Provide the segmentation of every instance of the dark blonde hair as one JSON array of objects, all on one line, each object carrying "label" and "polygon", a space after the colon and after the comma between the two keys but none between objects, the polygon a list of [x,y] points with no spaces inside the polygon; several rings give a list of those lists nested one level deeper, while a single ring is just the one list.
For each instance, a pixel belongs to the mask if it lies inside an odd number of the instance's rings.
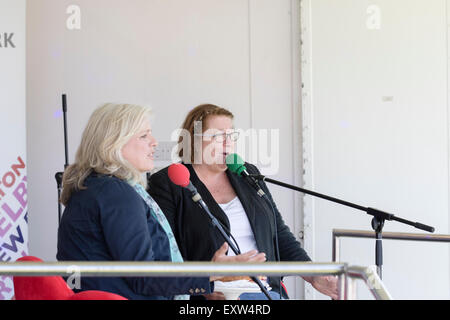
[{"label": "dark blonde hair", "polygon": [[[225,116],[234,119],[233,113],[226,109],[212,104],[201,104],[196,107],[189,112],[186,117],[181,128],[181,133],[178,142],[178,156],[186,163],[194,163],[194,150],[194,135],[196,123],[201,123],[203,129],[205,128],[205,124],[208,117],[213,116]],[[183,152],[188,146],[188,154]],[[186,145],[186,140],[188,141],[188,145]]]}]

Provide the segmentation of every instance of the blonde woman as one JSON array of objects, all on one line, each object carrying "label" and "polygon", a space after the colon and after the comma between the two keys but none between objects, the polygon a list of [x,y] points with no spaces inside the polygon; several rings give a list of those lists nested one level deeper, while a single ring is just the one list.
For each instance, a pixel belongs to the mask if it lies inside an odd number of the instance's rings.
[{"label": "blonde woman", "polygon": [[[153,155],[157,142],[153,136],[150,121],[150,109],[141,106],[125,104],[105,104],[93,112],[83,133],[81,143],[77,151],[75,163],[68,167],[64,173],[61,200],[65,207],[58,232],[58,246],[57,259],[61,261],[163,261],[182,262],[183,260],[170,227],[160,208],[145,190],[146,182],[142,175],[154,168]],[[213,287],[209,284],[217,278],[167,278],[157,277],[97,278],[87,277],[81,279],[81,290],[102,290],[118,294],[130,299],[187,299],[190,295],[211,293]],[[231,260],[226,255],[227,245],[225,244],[213,254],[212,260],[217,262],[234,261],[265,262],[265,255],[254,252],[242,255]]]}]

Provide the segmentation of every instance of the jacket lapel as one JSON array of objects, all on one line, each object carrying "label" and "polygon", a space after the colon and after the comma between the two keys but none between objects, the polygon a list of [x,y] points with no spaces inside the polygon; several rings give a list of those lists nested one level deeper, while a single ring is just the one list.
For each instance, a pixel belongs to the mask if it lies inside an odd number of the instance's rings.
[{"label": "jacket lapel", "polygon": [[[259,245],[265,241],[260,238],[265,236],[260,233],[255,232],[257,224],[255,202],[259,200],[252,195],[256,192],[245,182],[243,182],[242,178],[238,176],[234,173],[228,170],[227,169],[226,173],[232,186],[241,202],[247,216],[255,238],[258,249],[262,247]],[[186,166],[190,172],[191,181],[198,190],[198,191],[214,216],[230,230],[230,223],[228,218],[222,209],[217,203],[209,191],[196,174],[191,164],[186,164]],[[261,199],[260,201],[265,201]]]},{"label": "jacket lapel", "polygon": [[205,203],[208,207],[213,215],[224,225],[230,230],[230,223],[228,218],[221,208],[217,203],[207,188],[203,183],[198,177],[193,168],[191,164],[186,164],[186,166],[190,172],[190,178],[192,183],[197,189],[199,193],[202,197]]}]

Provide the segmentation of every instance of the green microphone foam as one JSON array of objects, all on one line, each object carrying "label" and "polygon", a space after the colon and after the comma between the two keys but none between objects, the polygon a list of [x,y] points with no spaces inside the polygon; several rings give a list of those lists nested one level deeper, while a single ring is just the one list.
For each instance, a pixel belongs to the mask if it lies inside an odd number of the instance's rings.
[{"label": "green microphone foam", "polygon": [[226,164],[229,170],[239,175],[245,170],[246,170],[246,167],[244,165],[245,162],[244,161],[240,156],[234,153],[233,154],[229,154],[226,158]]}]

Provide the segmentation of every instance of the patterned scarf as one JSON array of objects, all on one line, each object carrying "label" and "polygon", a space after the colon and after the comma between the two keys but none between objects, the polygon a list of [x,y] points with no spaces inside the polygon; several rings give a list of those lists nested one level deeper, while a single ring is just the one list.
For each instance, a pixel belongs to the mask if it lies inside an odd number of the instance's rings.
[{"label": "patterned scarf", "polygon": [[[184,261],[178,247],[177,243],[171,228],[164,214],[156,202],[147,192],[142,185],[136,184],[133,186],[136,191],[143,199],[146,203],[150,209],[151,213],[157,220],[161,226],[164,230],[169,240],[170,247],[171,253],[171,258],[172,262],[176,262],[180,263]],[[173,300],[189,300],[189,295],[175,295]]]}]

